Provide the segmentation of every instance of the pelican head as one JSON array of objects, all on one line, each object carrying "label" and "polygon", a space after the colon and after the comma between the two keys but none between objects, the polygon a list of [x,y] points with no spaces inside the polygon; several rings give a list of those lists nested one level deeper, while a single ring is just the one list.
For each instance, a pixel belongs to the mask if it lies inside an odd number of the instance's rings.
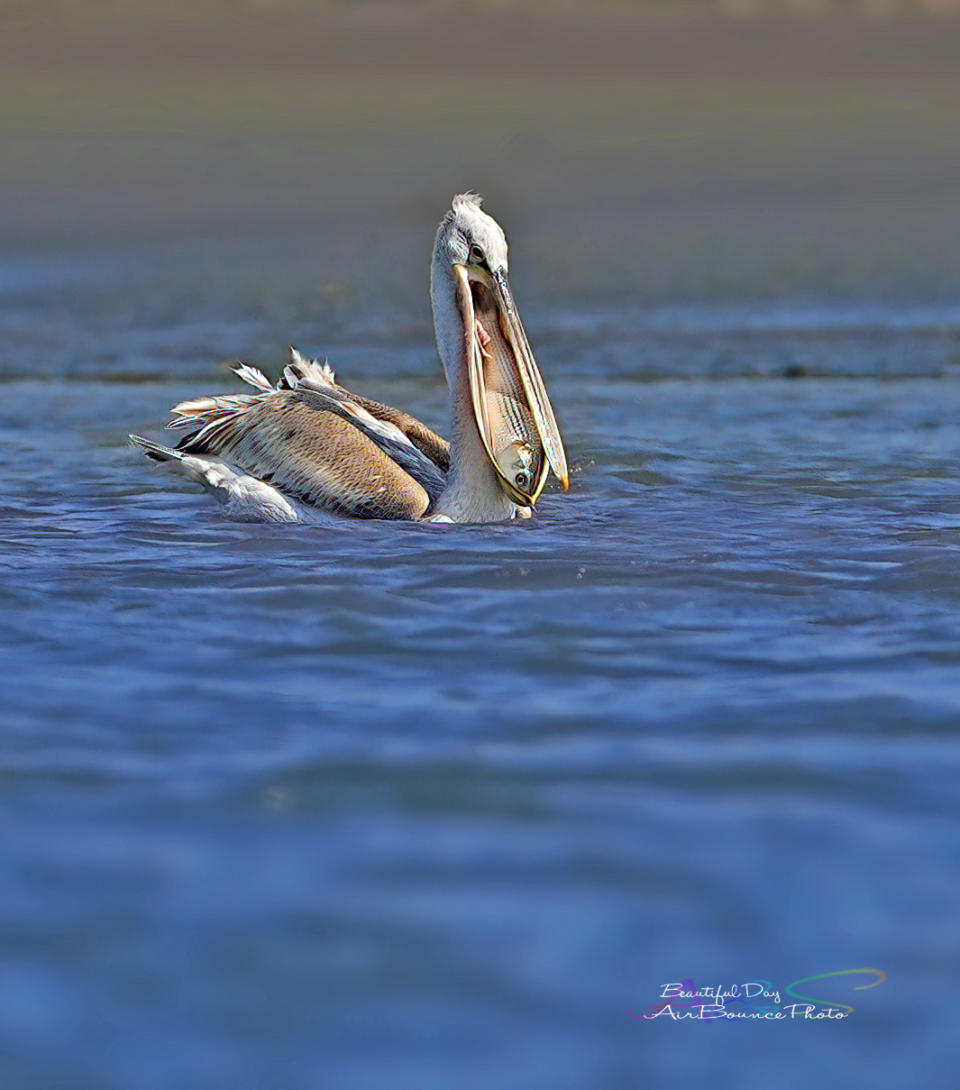
[{"label": "pelican head", "polygon": [[508,246],[502,227],[482,209],[477,195],[465,194],[455,197],[437,232],[431,274],[431,291],[438,348],[450,388],[453,441],[451,456],[451,487],[461,510],[465,505],[477,513],[477,521],[495,517],[493,510],[485,513],[482,493],[487,495],[487,508],[497,504],[489,495],[496,489],[499,499],[525,508],[535,504],[551,469],[565,489],[569,478],[562,441],[546,390],[523,327],[508,283]]}]

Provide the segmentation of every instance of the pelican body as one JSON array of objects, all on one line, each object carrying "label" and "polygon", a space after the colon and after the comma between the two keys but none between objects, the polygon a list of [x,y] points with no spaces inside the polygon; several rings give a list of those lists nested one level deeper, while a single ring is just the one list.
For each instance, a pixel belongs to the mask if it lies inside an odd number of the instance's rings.
[{"label": "pelican body", "polygon": [[340,385],[328,364],[306,359],[294,349],[276,386],[257,369],[241,363],[234,372],[257,393],[194,398],[175,405],[169,427],[190,429],[175,449],[138,436],[129,437],[149,456],[207,487],[237,517],[265,521],[300,522],[328,516],[466,523],[494,522],[530,514],[551,470],[566,489],[568,473],[563,444],[548,395],[509,289],[506,235],[473,193],[456,196],[436,233],[430,287],[436,343],[449,387],[450,442],[409,414],[351,392]]}]

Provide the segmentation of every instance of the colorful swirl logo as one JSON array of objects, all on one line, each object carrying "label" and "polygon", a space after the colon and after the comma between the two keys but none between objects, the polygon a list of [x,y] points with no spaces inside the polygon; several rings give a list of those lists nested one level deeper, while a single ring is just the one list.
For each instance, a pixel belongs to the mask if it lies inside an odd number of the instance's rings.
[{"label": "colorful swirl logo", "polygon": [[831,972],[814,975],[795,981],[786,987],[785,992],[796,999],[844,1010],[851,1014],[855,1008],[847,1004],[815,998],[807,995],[803,995],[793,990],[798,986],[806,984],[812,981],[852,974],[871,974],[877,977],[873,982],[855,986],[855,990],[863,990],[875,987],[887,979],[886,972],[871,968],[859,968]]}]

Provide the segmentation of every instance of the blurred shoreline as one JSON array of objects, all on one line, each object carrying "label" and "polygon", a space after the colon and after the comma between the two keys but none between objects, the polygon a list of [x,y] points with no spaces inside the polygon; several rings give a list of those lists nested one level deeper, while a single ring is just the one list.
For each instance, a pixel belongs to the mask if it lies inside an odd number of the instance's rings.
[{"label": "blurred shoreline", "polygon": [[75,68],[95,71],[262,70],[328,74],[395,74],[542,76],[679,76],[758,78],[871,75],[901,73],[953,76],[960,29],[960,0],[674,0],[565,2],[561,0],[474,0],[470,3],[436,0],[305,2],[301,0],[177,0],[164,4],[107,0],[80,5],[52,0],[29,5],[21,0],[0,0],[0,58],[5,68]]},{"label": "blurred shoreline", "polygon": [[946,7],[897,4],[804,14],[800,5],[734,5],[350,4],[251,3],[5,7],[0,38],[0,198],[9,212],[0,223],[0,244],[8,257],[126,251],[150,262],[174,251],[196,277],[219,276],[234,263],[253,279],[308,276],[350,294],[389,290],[403,304],[422,297],[425,257],[436,221],[453,192],[473,187],[508,226],[534,282],[555,301],[625,297],[645,301],[782,296],[949,298],[960,289],[960,147],[955,134],[960,108],[959,23]]}]

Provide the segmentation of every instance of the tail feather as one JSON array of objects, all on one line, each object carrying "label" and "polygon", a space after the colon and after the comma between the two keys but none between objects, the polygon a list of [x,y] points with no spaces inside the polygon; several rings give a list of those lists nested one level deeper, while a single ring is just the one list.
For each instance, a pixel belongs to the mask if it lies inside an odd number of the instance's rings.
[{"label": "tail feather", "polygon": [[128,438],[132,445],[140,447],[146,456],[157,462],[176,461],[182,461],[186,456],[178,451],[141,436],[130,434]]},{"label": "tail feather", "polygon": [[143,437],[131,434],[128,439],[154,461],[165,463],[188,479],[200,484],[224,504],[228,514],[241,520],[263,522],[300,522],[312,517],[312,513],[306,512],[302,505],[284,495],[268,483],[250,475],[240,472],[221,460],[188,454],[165,446]]},{"label": "tail feather", "polygon": [[132,434],[128,436],[132,443],[142,449],[146,456],[159,463],[170,463],[170,468],[214,491],[223,488],[233,474],[221,461],[198,457],[163,445],[141,436]]}]

